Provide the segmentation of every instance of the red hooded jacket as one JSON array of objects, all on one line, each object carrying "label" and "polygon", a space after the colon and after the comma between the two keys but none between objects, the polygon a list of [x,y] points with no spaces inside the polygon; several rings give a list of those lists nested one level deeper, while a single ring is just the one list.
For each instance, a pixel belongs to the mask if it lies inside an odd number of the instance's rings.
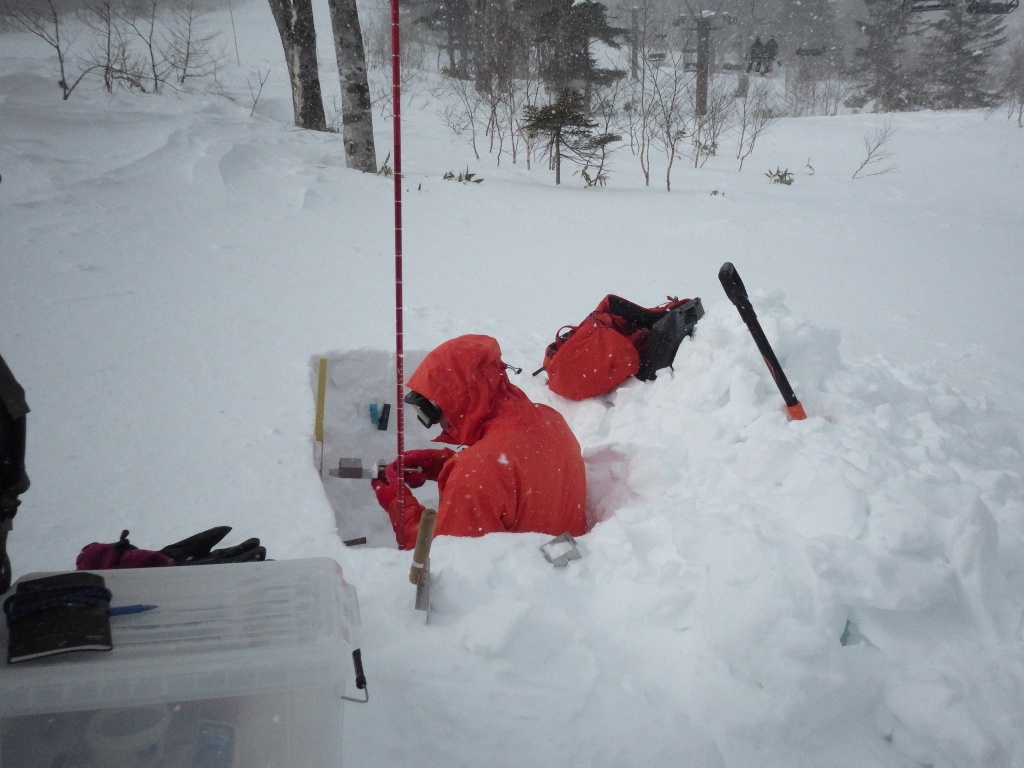
[{"label": "red hooded jacket", "polygon": [[[440,501],[434,535],[478,536],[497,531],[582,535],[586,529],[586,477],[580,446],[562,416],[550,407],[532,402],[527,395],[509,381],[497,341],[489,336],[471,335],[454,338],[430,352],[408,381],[408,388],[421,394],[441,408],[448,425],[434,441],[469,446],[446,461],[438,477]],[[400,548],[414,548],[422,506],[407,499],[404,521],[394,521]]]}]

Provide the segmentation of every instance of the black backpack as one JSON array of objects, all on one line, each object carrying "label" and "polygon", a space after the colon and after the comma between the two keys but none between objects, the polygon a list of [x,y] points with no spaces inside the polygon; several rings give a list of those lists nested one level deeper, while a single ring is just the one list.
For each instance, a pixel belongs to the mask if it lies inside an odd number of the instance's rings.
[{"label": "black backpack", "polygon": [[20,503],[19,496],[27,490],[30,484],[24,463],[26,440],[26,416],[29,410],[23,389],[0,355],[0,593],[5,592],[11,587],[11,566],[6,547],[8,534],[13,526],[12,522]]}]

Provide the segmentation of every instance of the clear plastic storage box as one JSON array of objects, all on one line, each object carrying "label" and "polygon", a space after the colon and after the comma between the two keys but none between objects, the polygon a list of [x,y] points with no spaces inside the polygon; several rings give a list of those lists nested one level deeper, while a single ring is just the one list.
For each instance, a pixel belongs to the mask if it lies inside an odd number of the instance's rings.
[{"label": "clear plastic storage box", "polygon": [[355,590],[344,581],[340,567],[329,558],[253,563],[100,571],[113,595],[111,606],[154,604],[155,610],[111,618],[113,650],[70,653],[6,665],[7,627],[0,634],[0,768],[333,768],[341,765],[343,704],[346,682],[354,679],[352,655],[359,618]]}]

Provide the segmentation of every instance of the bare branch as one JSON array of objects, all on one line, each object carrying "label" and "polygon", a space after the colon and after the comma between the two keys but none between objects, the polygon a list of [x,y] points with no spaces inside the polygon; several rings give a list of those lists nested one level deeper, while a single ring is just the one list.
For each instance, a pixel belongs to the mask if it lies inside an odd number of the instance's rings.
[{"label": "bare branch", "polygon": [[267,74],[263,74],[262,71],[258,71],[259,81],[259,87],[254,91],[253,84],[247,78],[247,82],[252,98],[253,104],[250,112],[250,116],[253,116],[257,107],[263,88],[269,77],[270,71],[268,68]]},{"label": "bare branch", "polygon": [[16,29],[32,34],[42,40],[54,50],[58,58],[59,74],[59,84],[62,89],[64,101],[68,99],[71,93],[89,69],[82,73],[69,85],[69,78],[66,70],[68,51],[75,37],[69,39],[62,37],[61,14],[63,8],[58,6],[59,0],[45,0],[41,3],[33,3],[28,0],[6,0],[0,7],[0,17]]},{"label": "bare branch", "polygon": [[200,8],[196,0],[186,0],[178,7],[174,8],[165,24],[163,43],[160,46],[160,53],[169,66],[175,70],[177,83],[185,85],[185,79],[215,75],[226,57],[222,46],[217,46],[218,32],[208,32],[203,28],[208,12]]},{"label": "bare branch", "polygon": [[742,171],[744,162],[752,153],[759,137],[771,127],[777,120],[777,112],[774,106],[772,94],[769,84],[762,81],[757,84],[751,93],[741,99],[738,108],[738,117],[739,137],[737,141],[737,152],[736,157],[740,161],[738,170]]},{"label": "bare branch", "polygon": [[878,164],[887,162],[892,156],[892,152],[888,150],[886,146],[895,132],[891,122],[887,120],[882,126],[875,128],[873,132],[864,135],[864,145],[866,152],[866,157],[852,176],[853,179],[885,174],[896,170],[896,164],[891,164],[868,173],[861,173],[869,169],[874,169]]},{"label": "bare branch", "polygon": [[166,83],[166,76],[171,69],[162,54],[157,36],[157,21],[159,0],[145,0],[145,15],[138,19],[119,14],[120,19],[140,39],[147,52],[147,64],[149,71],[147,77],[153,81],[153,93],[159,92],[161,84]]}]

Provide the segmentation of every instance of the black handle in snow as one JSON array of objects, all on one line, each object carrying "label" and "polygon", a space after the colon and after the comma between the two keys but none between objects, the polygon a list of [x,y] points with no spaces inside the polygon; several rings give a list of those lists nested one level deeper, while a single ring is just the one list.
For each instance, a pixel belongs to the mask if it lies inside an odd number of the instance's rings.
[{"label": "black handle in snow", "polygon": [[720,268],[719,275],[719,279],[727,295],[734,305],[741,309],[741,315],[743,306],[749,309],[752,314],[753,312],[746,289],[739,275],[734,266],[731,262],[727,262]]},{"label": "black handle in snow", "polygon": [[369,700],[369,694],[361,657],[361,649],[357,648],[352,651],[352,655],[356,685],[357,689],[364,692],[364,699],[359,699],[343,695],[340,697],[344,700],[359,703],[367,703]]},{"label": "black handle in snow", "polygon": [[753,338],[784,400],[790,417],[795,420],[806,419],[806,414],[786,377],[778,360],[765,335],[750,301],[745,287],[733,264],[726,261],[719,270],[719,279],[726,294],[736,307]]},{"label": "black handle in snow", "polygon": [[355,671],[356,683],[357,689],[362,690],[366,688],[367,683],[363,668],[361,657],[361,649],[356,648],[352,653]]}]

